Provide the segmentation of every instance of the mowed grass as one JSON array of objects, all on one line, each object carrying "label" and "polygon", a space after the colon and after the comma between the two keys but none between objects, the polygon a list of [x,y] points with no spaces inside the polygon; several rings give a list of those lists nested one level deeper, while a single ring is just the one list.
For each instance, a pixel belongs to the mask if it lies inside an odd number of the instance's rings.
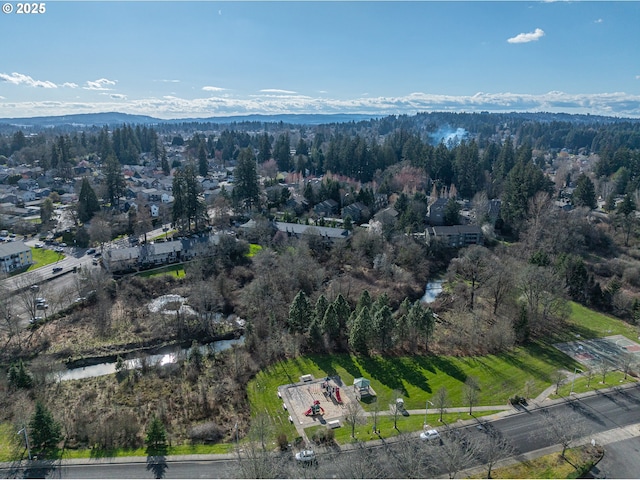
[{"label": "mowed grass", "polygon": [[582,393],[620,386],[626,384],[636,382],[636,379],[627,375],[626,380],[624,373],[620,371],[611,371],[606,374],[604,383],[602,380],[602,375],[596,369],[590,381],[583,375],[575,378],[575,382],[568,381],[561,385],[558,391],[558,395],[553,394],[548,397],[552,399],[570,396],[571,390],[575,393]]},{"label": "mowed grass", "polygon": [[185,276],[184,264],[176,264],[160,268],[142,272],[137,275],[143,278],[150,278],[167,275],[175,276],[177,278],[181,278]]},{"label": "mowed grass", "polygon": [[575,340],[575,333],[579,334],[584,338],[599,338],[618,334],[623,335],[634,341],[638,341],[639,332],[638,328],[614,317],[595,311],[574,302],[569,302],[571,311],[568,321],[574,337],[566,340]]},{"label": "mowed grass", "polygon": [[[341,427],[334,429],[334,440],[339,444],[343,445],[357,440],[362,442],[390,438],[408,432],[415,432],[423,429],[425,418],[424,414],[415,414],[406,416],[398,415],[395,423],[398,429],[394,428],[394,416],[380,413],[376,422],[376,427],[380,435],[374,433],[373,428],[374,420],[372,416],[362,418],[362,424],[356,426],[354,439],[351,435],[351,426],[341,422]],[[443,414],[443,421],[440,423],[440,416],[436,413],[427,415],[427,424],[432,428],[438,428],[446,425],[450,425],[460,421],[465,421],[495,414],[503,410],[473,412],[473,416],[465,412],[455,412]],[[311,439],[316,431],[328,428],[322,424],[305,429],[307,436]]]},{"label": "mowed grass", "polygon": [[31,265],[26,271],[31,271],[36,269],[56,262],[66,257],[64,255],[59,253],[52,250],[41,248],[33,248],[32,246],[31,251],[34,264]]},{"label": "mowed grass", "polygon": [[[406,410],[423,409],[439,388],[447,388],[451,407],[466,407],[463,395],[464,382],[471,375],[479,380],[480,390],[477,405],[490,406],[507,406],[509,398],[516,394],[523,394],[525,381],[533,381],[533,397],[552,384],[552,375],[559,369],[573,370],[578,364],[555,348],[540,344],[532,344],[503,354],[464,358],[452,357],[359,357],[347,354],[327,355],[312,355],[279,362],[262,371],[249,383],[248,394],[252,412],[266,412],[274,418],[276,422],[288,427],[288,413],[283,411],[282,402],[277,395],[277,386],[299,382],[300,375],[311,374],[316,378],[339,375],[346,388],[351,388],[354,378],[363,377],[368,378],[382,405],[390,402],[396,391],[403,398]],[[372,403],[361,403],[365,410],[372,412],[375,408]]]},{"label": "mowed grass", "polygon": [[[108,450],[89,449],[65,450],[62,456],[63,459],[85,458],[107,458],[130,457],[144,457],[147,455],[146,448],[130,449],[119,448]],[[233,451],[235,445],[229,444],[221,444],[209,445],[198,444],[194,445],[180,445],[167,447],[167,455],[184,455],[207,454],[225,454]]]}]

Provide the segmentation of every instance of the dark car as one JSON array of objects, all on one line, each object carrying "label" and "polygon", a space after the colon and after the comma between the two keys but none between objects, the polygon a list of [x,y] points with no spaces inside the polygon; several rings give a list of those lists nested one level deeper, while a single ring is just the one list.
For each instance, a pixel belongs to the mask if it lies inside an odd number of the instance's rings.
[{"label": "dark car", "polygon": [[86,254],[89,255],[93,255],[96,251],[96,249],[95,248],[91,248],[87,250]]},{"label": "dark car", "polygon": [[61,267],[55,267],[54,266],[53,271],[54,274],[59,272],[63,270],[63,268]]}]

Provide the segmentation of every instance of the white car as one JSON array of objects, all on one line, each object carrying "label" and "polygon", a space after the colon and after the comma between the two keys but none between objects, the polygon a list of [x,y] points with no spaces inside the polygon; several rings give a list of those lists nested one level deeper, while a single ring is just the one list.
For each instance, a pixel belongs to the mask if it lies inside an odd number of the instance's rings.
[{"label": "white car", "polygon": [[303,463],[309,464],[314,463],[317,461],[315,453],[313,450],[303,450],[295,454],[295,457],[296,461]]},{"label": "white car", "polygon": [[433,429],[429,430],[427,430],[421,433],[420,436],[421,439],[426,441],[439,440],[441,439],[440,435],[437,430]]}]

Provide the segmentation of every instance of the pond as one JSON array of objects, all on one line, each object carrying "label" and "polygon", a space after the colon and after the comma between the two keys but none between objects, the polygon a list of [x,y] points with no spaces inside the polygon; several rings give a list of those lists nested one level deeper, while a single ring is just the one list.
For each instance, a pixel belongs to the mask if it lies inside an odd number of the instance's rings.
[{"label": "pond", "polygon": [[[94,365],[63,370],[53,375],[56,381],[75,380],[107,375],[116,373],[116,362],[106,362]],[[165,365],[175,363],[187,357],[190,348],[181,348],[177,347],[170,352],[127,359],[124,361],[127,369],[134,369],[141,368],[143,362],[149,365]],[[224,340],[213,342],[200,346],[199,349],[205,355],[212,352],[220,352],[229,349],[234,345],[242,345],[244,342],[244,336],[237,339]]]},{"label": "pond", "polygon": [[422,302],[427,303],[432,303],[441,292],[442,292],[443,288],[442,286],[445,280],[443,279],[435,279],[427,282],[425,289],[425,293],[421,300]]}]

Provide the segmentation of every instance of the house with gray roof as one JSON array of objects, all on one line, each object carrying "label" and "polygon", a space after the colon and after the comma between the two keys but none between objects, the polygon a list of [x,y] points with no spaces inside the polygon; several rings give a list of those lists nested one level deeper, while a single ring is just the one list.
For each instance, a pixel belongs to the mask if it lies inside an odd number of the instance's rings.
[{"label": "house with gray roof", "polygon": [[32,264],[33,262],[31,249],[22,242],[20,241],[14,241],[0,244],[0,270],[7,273],[17,270]]}]

